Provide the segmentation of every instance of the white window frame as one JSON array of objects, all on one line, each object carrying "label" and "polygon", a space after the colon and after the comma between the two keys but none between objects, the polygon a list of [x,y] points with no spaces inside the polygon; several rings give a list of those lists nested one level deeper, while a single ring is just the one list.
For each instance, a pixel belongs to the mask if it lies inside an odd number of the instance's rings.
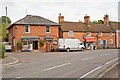
[{"label": "white window frame", "polygon": [[[113,40],[114,39],[110,39],[109,42],[109,44],[113,44]],[[112,42],[110,42],[111,40]]]},{"label": "white window frame", "polygon": [[74,31],[69,31],[68,34],[68,36],[70,36],[74,37]]},{"label": "white window frame", "polygon": [[108,34],[111,36],[113,36],[113,33],[111,32]]},{"label": "white window frame", "polygon": [[99,31],[98,36],[102,36],[102,33],[100,32]]},{"label": "white window frame", "polygon": [[[25,33],[30,33],[30,25],[25,25]],[[26,32],[26,27],[28,27],[28,32]]]},{"label": "white window frame", "polygon": [[[92,36],[91,35],[91,33],[92,32],[87,32],[87,36]],[[89,35],[88,34],[89,33]]]},{"label": "white window frame", "polygon": [[98,42],[101,42],[97,44],[103,44],[103,40],[99,39]]},{"label": "white window frame", "polygon": [[[46,25],[46,33],[51,33],[51,26],[49,25]],[[49,26],[49,32],[47,32],[47,27]]]}]

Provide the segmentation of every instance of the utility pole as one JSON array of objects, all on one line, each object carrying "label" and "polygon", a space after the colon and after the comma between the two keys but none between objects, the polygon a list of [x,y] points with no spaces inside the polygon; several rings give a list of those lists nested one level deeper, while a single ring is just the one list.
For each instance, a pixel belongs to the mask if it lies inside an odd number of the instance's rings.
[{"label": "utility pole", "polygon": [[6,25],[7,23],[7,6],[6,8]]}]

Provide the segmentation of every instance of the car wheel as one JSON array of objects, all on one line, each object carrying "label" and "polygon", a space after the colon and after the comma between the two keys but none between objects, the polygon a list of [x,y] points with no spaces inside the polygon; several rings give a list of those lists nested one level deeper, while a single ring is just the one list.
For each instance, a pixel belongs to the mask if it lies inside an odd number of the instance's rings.
[{"label": "car wheel", "polygon": [[81,51],[84,51],[84,48],[81,48]]},{"label": "car wheel", "polygon": [[70,50],[71,49],[67,48],[67,52],[70,52]]}]

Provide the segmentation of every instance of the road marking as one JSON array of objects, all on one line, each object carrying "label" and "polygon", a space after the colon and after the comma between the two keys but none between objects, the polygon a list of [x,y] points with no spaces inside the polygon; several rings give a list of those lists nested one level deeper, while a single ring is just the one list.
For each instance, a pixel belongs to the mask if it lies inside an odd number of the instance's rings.
[{"label": "road marking", "polygon": [[85,77],[95,71],[102,67],[103,66],[100,66],[96,68],[87,73],[80,77],[80,79]]},{"label": "road marking", "polygon": [[[87,73],[82,76],[78,79],[76,80],[78,80],[85,77],[95,71],[104,66],[105,65],[101,66],[100,66]],[[116,59],[114,59],[104,64],[106,65],[118,59],[117,57]],[[112,66],[115,66],[117,64],[119,63],[117,63]],[[112,68],[108,69],[109,70]]]},{"label": "road marking", "polygon": [[44,69],[42,70],[45,71],[46,71],[54,69],[60,67],[71,64],[72,63],[67,63],[63,64],[56,66],[50,68]]},{"label": "road marking", "polygon": [[117,65],[118,65],[119,62],[116,63],[104,72],[102,74],[97,77],[97,79],[101,78],[108,72],[112,69]]},{"label": "road marking", "polygon": [[117,57],[116,59],[114,59],[104,64],[106,65],[118,59]]},{"label": "road marking", "polygon": [[88,57],[90,58],[86,58],[82,59],[83,61],[86,60],[94,58],[95,57]]},{"label": "road marking", "polygon": [[17,63],[19,64],[9,65],[7,67],[17,66],[15,65],[21,65],[23,63]]}]

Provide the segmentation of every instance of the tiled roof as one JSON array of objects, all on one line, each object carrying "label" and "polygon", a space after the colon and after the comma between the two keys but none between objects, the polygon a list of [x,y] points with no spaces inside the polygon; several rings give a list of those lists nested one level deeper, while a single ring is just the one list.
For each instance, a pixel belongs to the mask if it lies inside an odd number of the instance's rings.
[{"label": "tiled roof", "polygon": [[91,30],[84,24],[80,22],[70,22],[64,21],[62,22],[61,23],[61,27],[62,31],[80,31],[87,32]]},{"label": "tiled roof", "polygon": [[62,31],[72,31],[85,32],[116,32],[109,26],[107,26],[103,24],[95,24],[91,23],[88,25],[85,24],[81,22],[70,22],[64,21],[61,23],[61,27]]},{"label": "tiled roof", "polygon": [[59,25],[59,24],[50,20],[44,18],[40,16],[27,15],[27,16],[21,19],[14,23],[12,24],[30,24],[43,25]]},{"label": "tiled roof", "polygon": [[120,22],[118,22],[110,21],[110,24],[112,28],[116,30],[120,30]]}]

